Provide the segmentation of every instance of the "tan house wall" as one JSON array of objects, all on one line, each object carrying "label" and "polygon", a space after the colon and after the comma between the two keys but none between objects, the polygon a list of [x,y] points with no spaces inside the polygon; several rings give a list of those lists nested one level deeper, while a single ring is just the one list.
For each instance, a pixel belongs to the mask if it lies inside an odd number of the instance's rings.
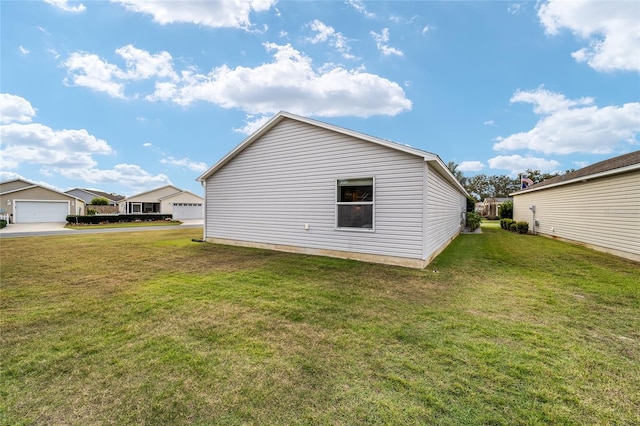
[{"label": "tan house wall", "polygon": [[[42,187],[34,187],[28,189],[17,191],[2,195],[0,195],[0,208],[5,210],[7,214],[13,214],[13,208],[14,200],[36,200],[40,201],[55,200],[62,200],[70,202],[70,209],[72,214],[84,214],[85,208],[83,201],[67,195],[46,189]],[[11,200],[11,204],[7,203]]]},{"label": "tan house wall", "polygon": [[540,224],[535,230],[542,235],[583,244],[598,250],[610,253],[640,262],[640,172],[634,171],[629,173],[585,181],[514,195],[514,220],[519,221],[527,221],[532,229],[533,215],[529,207],[534,204],[536,208],[535,218]]},{"label": "tan house wall", "polygon": [[204,204],[204,199],[193,194],[187,192],[162,200],[161,201],[161,212],[169,214],[173,212],[173,203],[199,203]]}]

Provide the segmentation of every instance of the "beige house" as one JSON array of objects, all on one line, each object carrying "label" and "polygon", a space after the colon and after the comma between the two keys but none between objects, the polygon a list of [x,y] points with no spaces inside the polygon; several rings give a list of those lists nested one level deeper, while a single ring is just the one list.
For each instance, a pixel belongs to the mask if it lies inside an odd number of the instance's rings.
[{"label": "beige house", "polygon": [[535,233],[550,237],[582,244],[592,248],[636,261],[640,261],[640,150],[631,153],[600,162],[576,171],[549,179],[512,194],[514,201],[514,220],[519,221],[528,221],[530,230]]},{"label": "beige house", "polygon": [[65,222],[68,215],[84,215],[85,207],[84,201],[71,195],[67,194],[21,179],[16,179],[0,183],[0,215],[6,215],[11,223],[60,222]]},{"label": "beige house", "polygon": [[121,214],[149,213],[166,214],[172,214],[174,220],[197,219],[202,219],[204,199],[201,197],[188,191],[180,189],[172,185],[166,185],[166,186],[125,198],[117,203]]}]

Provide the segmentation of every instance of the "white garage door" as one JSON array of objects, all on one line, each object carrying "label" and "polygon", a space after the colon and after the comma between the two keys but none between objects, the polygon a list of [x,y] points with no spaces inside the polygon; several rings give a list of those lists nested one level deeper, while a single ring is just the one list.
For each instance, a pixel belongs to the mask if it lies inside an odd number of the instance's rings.
[{"label": "white garage door", "polygon": [[174,203],[172,212],[174,220],[199,219],[203,218],[203,203]]},{"label": "white garage door", "polygon": [[69,213],[69,203],[65,201],[60,202],[48,201],[15,201],[14,219],[15,223],[55,222],[66,222],[66,217]]}]

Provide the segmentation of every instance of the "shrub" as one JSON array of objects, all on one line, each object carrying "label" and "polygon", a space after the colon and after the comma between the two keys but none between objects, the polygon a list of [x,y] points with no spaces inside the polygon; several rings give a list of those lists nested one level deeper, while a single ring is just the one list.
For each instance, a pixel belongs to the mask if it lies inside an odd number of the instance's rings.
[{"label": "shrub", "polygon": [[515,221],[512,221],[509,226],[509,230],[512,232],[517,232],[517,225]]},{"label": "shrub", "polygon": [[7,225],[7,221],[5,220],[0,220],[0,229],[5,228]]},{"label": "shrub", "polygon": [[90,205],[107,205],[109,204],[109,200],[107,198],[103,197],[94,197],[91,201]]},{"label": "shrub", "polygon": [[86,214],[90,216],[96,215],[98,212],[97,210],[88,208]]},{"label": "shrub", "polygon": [[466,212],[474,212],[475,210],[475,208],[476,200],[470,196],[468,196],[466,202]]},{"label": "shrub", "polygon": [[505,201],[500,205],[499,210],[499,217],[502,219],[512,219],[513,217],[513,202],[511,201]]},{"label": "shrub", "polygon": [[516,223],[516,228],[518,233],[521,234],[525,234],[528,232],[529,226],[528,222],[524,221],[521,221]]},{"label": "shrub", "polygon": [[97,214],[95,215],[87,215],[83,216],[77,215],[68,215],[66,218],[67,223],[74,224],[88,224],[111,223],[143,221],[156,221],[172,219],[172,214],[130,214],[108,215],[101,215]]},{"label": "shrub", "polygon": [[501,219],[500,222],[501,228],[507,230],[511,230],[510,228],[511,224],[515,223],[516,222],[512,219],[508,218],[506,219]]},{"label": "shrub", "polygon": [[466,215],[466,224],[470,231],[475,231],[480,225],[481,220],[481,216],[478,214],[474,212],[467,212]]}]

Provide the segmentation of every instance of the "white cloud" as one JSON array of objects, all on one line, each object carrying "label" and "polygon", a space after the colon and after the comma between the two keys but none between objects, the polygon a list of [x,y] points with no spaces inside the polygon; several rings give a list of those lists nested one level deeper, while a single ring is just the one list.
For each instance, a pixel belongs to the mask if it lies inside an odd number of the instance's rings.
[{"label": "white cloud", "polygon": [[325,24],[317,19],[307,25],[316,33],[314,37],[306,39],[314,44],[321,42],[327,42],[341,52],[343,57],[347,59],[355,59],[354,55],[349,53],[350,47],[347,40],[342,33],[336,32],[334,28]]},{"label": "white cloud", "polygon": [[29,101],[19,96],[6,93],[0,93],[0,123],[23,122],[31,122],[33,117],[36,115],[36,111],[32,106]]},{"label": "white cloud", "polygon": [[534,105],[533,111],[537,114],[547,114],[566,109],[574,106],[583,105],[591,105],[594,103],[594,99],[589,97],[584,97],[577,100],[572,100],[568,99],[562,94],[549,91],[540,86],[537,90],[531,91],[525,91],[517,90],[511,98],[510,103],[522,102],[523,103],[529,103]]},{"label": "white cloud", "polygon": [[70,5],[68,0],[44,0],[45,2],[50,4],[58,8],[67,12],[80,13],[85,11],[86,7],[81,3],[75,6]]},{"label": "white cloud", "polygon": [[127,72],[124,78],[134,80],[147,79],[153,77],[168,78],[174,80],[178,78],[173,69],[173,58],[168,52],[164,51],[157,54],[153,55],[141,49],[136,48],[130,44],[129,45],[116,49],[116,53],[122,57],[126,61]]},{"label": "white cloud", "polygon": [[38,164],[59,168],[89,168],[98,164],[92,157],[96,154],[105,155],[114,154],[113,149],[104,141],[88,133],[85,129],[75,130],[55,130],[42,124],[36,123],[20,124],[16,122],[0,126],[0,139],[2,143],[0,151],[3,162],[3,168],[14,169],[23,163]]},{"label": "white cloud", "polygon": [[353,7],[359,12],[366,17],[370,19],[372,19],[376,17],[377,16],[373,13],[369,12],[366,8],[363,1],[361,0],[347,0],[346,3],[351,5]]},{"label": "white cloud", "polygon": [[62,169],[57,169],[56,172],[72,180],[78,180],[93,184],[119,184],[133,189],[138,193],[160,186],[171,184],[170,178],[163,174],[152,175],[137,165],[125,164],[116,164],[113,169],[88,169],[84,168]]},{"label": "white cloud", "polygon": [[540,5],[538,12],[538,16],[546,34],[553,36],[559,34],[561,30],[568,29],[575,35],[588,42],[588,46],[572,53],[572,57],[579,62],[586,62],[597,71],[609,72],[618,70],[631,71],[640,71],[640,13],[637,1],[599,1],[577,0],[572,1],[550,0]]},{"label": "white cloud", "polygon": [[27,55],[31,52],[28,49],[20,45],[19,47],[20,53],[24,55]]},{"label": "white cloud", "polygon": [[423,27],[421,32],[422,32],[423,35],[425,35],[429,32],[434,30],[435,28],[436,27],[432,26],[427,25]]},{"label": "white cloud", "polygon": [[175,73],[169,53],[165,52],[153,55],[130,46],[117,50],[118,55],[126,57],[126,69],[122,69],[101,59],[96,55],[84,52],[74,52],[63,65],[67,67],[70,81],[77,85],[104,92],[115,98],[125,98],[125,85],[136,79],[155,80],[155,91],[146,96],[146,100],[171,102],[185,106],[201,100],[227,108],[237,108],[251,114],[272,114],[282,109],[303,115],[330,116],[349,116],[394,115],[411,109],[412,105],[399,84],[360,69],[348,69],[332,64],[324,64],[314,69],[311,59],[288,44],[264,43],[265,49],[273,53],[273,61],[253,68],[241,67],[231,68],[225,65],[212,69],[208,74],[200,74],[193,67]]},{"label": "white cloud", "polygon": [[271,114],[283,110],[303,115],[329,116],[349,116],[394,115],[411,109],[412,105],[399,85],[379,76],[358,70],[350,70],[337,66],[324,66],[314,70],[311,59],[287,44],[283,46],[272,43],[264,43],[266,50],[275,52],[273,62],[260,65],[254,68],[238,67],[232,69],[225,65],[215,68],[205,75],[183,70],[181,81],[177,83],[162,82],[156,85],[156,92],[148,99],[169,101],[182,105],[188,105],[197,101],[205,101],[227,108],[237,108],[252,114]]},{"label": "white cloud", "polygon": [[374,40],[379,51],[386,56],[392,55],[403,56],[403,52],[396,48],[392,47],[387,44],[389,40],[389,32],[388,28],[384,28],[381,34],[375,33],[377,32],[371,31],[370,33]]},{"label": "white cloud", "polygon": [[165,51],[153,55],[132,45],[123,46],[114,52],[124,59],[126,68],[124,70],[113,64],[106,62],[95,54],[84,52],[73,52],[70,56],[62,65],[67,68],[69,76],[65,81],[68,85],[70,77],[72,85],[87,87],[100,92],[104,92],[115,98],[125,98],[125,82],[155,78],[174,80],[179,79],[173,69],[173,60],[170,54]]},{"label": "white cloud", "polygon": [[483,125],[488,126],[495,126],[496,124],[494,120],[488,120],[484,122],[483,121]]},{"label": "white cloud", "polygon": [[511,3],[507,8],[508,13],[515,15],[521,12],[524,4],[522,3]]},{"label": "white cloud", "polygon": [[492,169],[508,170],[511,175],[516,175],[519,173],[528,169],[537,170],[544,172],[549,172],[556,171],[561,164],[555,160],[548,160],[543,158],[531,157],[523,157],[519,155],[512,155],[510,156],[498,156],[488,160],[489,167]]},{"label": "white cloud", "polygon": [[463,161],[459,164],[458,165],[457,170],[461,171],[462,172],[474,172],[479,171],[485,168],[485,164],[479,161]]},{"label": "white cloud", "polygon": [[147,143],[143,143],[142,146],[145,147],[153,147],[153,144],[149,142],[145,142]]},{"label": "white cloud", "polygon": [[269,121],[273,117],[270,115],[247,115],[245,118],[245,125],[240,128],[234,128],[233,131],[247,135],[252,134]]},{"label": "white cloud", "polygon": [[250,30],[252,26],[249,15],[253,12],[261,12],[266,11],[276,4],[276,0],[231,0],[217,1],[203,0],[169,1],[127,0],[110,0],[119,4],[131,11],[151,15],[154,21],[162,25],[176,23],[188,23],[216,28],[234,28]]},{"label": "white cloud", "polygon": [[167,164],[184,168],[197,172],[204,172],[208,167],[206,163],[202,162],[196,162],[189,159],[188,158],[176,159],[172,157],[167,157],[169,158],[159,160],[163,164]]},{"label": "white cloud", "polygon": [[637,145],[636,135],[640,132],[640,103],[628,103],[621,106],[607,106],[601,108],[593,104],[593,98],[583,98],[576,100],[565,99],[564,95],[540,89],[530,92],[516,91],[510,102],[522,102],[534,104],[534,112],[542,116],[534,128],[526,132],[519,132],[506,137],[497,137],[493,146],[494,150],[511,150],[526,149],[551,154],[589,153],[596,154],[607,154],[613,152],[622,145],[626,149],[631,145]]},{"label": "white cloud", "polygon": [[[136,165],[118,164],[111,170],[96,169],[97,162],[94,158],[95,155],[111,155],[116,153],[107,142],[92,135],[85,129],[71,129],[55,130],[43,124],[32,122],[37,112],[26,99],[14,95],[3,93],[0,97],[0,115],[4,124],[0,125],[0,157],[2,161],[2,170],[0,176],[3,180],[22,177],[15,171],[23,164],[34,164],[42,166],[40,173],[49,176],[57,174],[76,180],[92,183],[118,183],[140,191],[162,185],[170,184],[169,178],[164,174],[152,175]],[[190,162],[185,165],[197,171],[202,171],[203,163]]]},{"label": "white cloud", "polygon": [[[95,54],[84,52],[73,52],[67,60],[62,65],[67,68],[67,71],[70,76],[72,85],[86,87],[100,92],[104,92],[115,98],[125,98],[124,91],[124,84],[113,80],[126,78],[126,74],[117,67],[104,61]],[[65,77],[65,83],[70,84],[69,80]]]}]

